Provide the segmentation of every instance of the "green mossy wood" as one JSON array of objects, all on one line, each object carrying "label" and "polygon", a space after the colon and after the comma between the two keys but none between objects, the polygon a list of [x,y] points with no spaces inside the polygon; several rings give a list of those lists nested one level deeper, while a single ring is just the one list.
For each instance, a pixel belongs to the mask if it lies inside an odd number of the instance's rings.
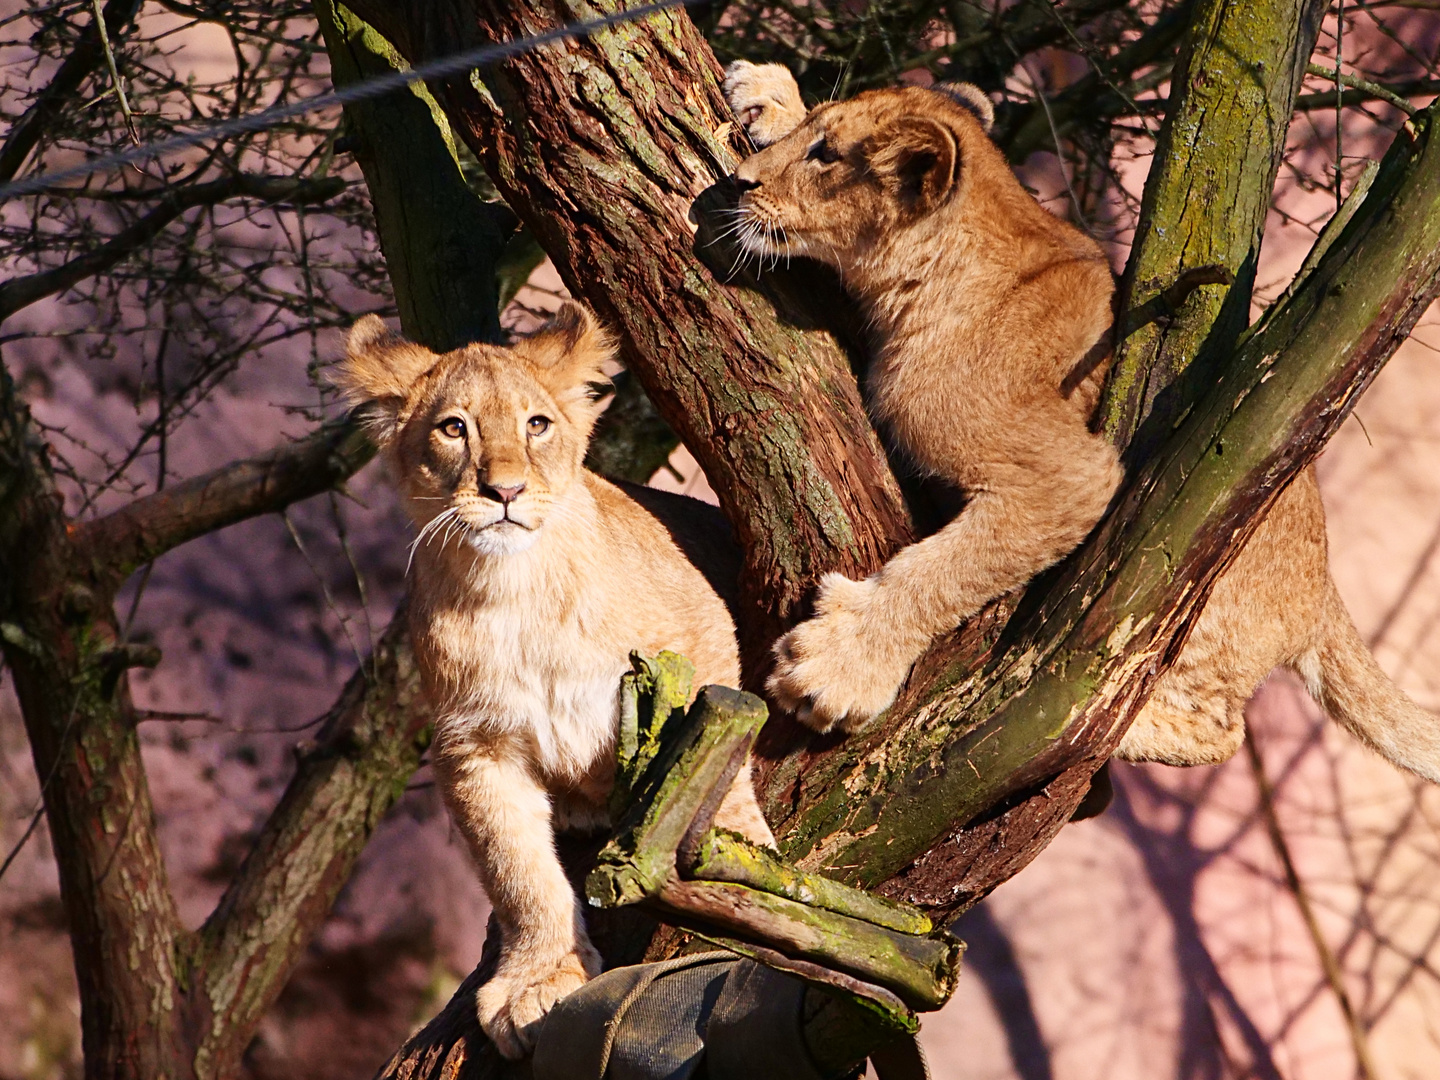
[{"label": "green mossy wood", "polygon": [[701,689],[687,713],[684,708],[694,668],[685,659],[664,652],[654,661],[634,657],[636,671],[622,682],[618,768],[632,801],[616,800],[616,833],[598,856],[585,884],[586,897],[598,908],[648,903],[687,928],[735,935],[798,960],[814,962],[890,989],[915,1008],[939,1008],[953,991],[961,947],[947,935],[929,936],[933,925],[921,913],[784,865],[778,858],[710,827],[717,807],[738,772],[766,716],[765,704],[753,695],[712,685]]}]

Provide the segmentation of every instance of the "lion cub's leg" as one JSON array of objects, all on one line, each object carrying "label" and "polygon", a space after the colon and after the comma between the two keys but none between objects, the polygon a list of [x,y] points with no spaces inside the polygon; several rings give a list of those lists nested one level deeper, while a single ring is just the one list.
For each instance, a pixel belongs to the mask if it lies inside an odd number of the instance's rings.
[{"label": "lion cub's leg", "polygon": [[788,69],[778,64],[757,65],[738,59],[726,68],[723,89],[727,102],[756,148],[763,148],[785,137],[803,121],[807,113],[794,78]]},{"label": "lion cub's leg", "polygon": [[816,730],[858,730],[893,701],[914,662],[937,634],[953,629],[991,599],[1022,584],[1078,546],[1103,514],[1123,474],[1113,446],[1061,417],[1046,431],[1039,422],[1015,425],[1032,441],[1025,447],[988,446],[985,455],[991,462],[975,468],[968,504],[956,519],[935,535],[901,550],[875,575],[860,583],[832,573],[822,580],[814,617],[794,628],[775,645],[777,664],[767,686],[778,702]]},{"label": "lion cub's leg", "polygon": [[500,958],[494,975],[476,993],[479,1024],[505,1057],[518,1060],[532,1049],[535,1029],[554,1003],[601,971],[601,961],[587,936],[580,905],[555,853],[550,798],[521,762],[500,757],[437,754],[435,768],[450,810],[472,850],[501,932]]},{"label": "lion cub's leg", "polygon": [[1333,590],[1329,575],[1324,512],[1313,468],[1305,470],[1281,495],[1227,570],[1218,578],[1179,657],[1159,681],[1152,696],[1121,741],[1116,755],[1124,759],[1180,765],[1214,764],[1226,760],[1243,742],[1244,705],[1264,679],[1279,665],[1301,668],[1320,639]]},{"label": "lion cub's leg", "polygon": [[1212,765],[1226,762],[1244,741],[1244,695],[1238,699],[1206,678],[1203,671],[1178,673],[1173,669],[1162,678],[1161,683],[1121,740],[1114,756],[1127,761],[1157,762],[1179,766]]}]

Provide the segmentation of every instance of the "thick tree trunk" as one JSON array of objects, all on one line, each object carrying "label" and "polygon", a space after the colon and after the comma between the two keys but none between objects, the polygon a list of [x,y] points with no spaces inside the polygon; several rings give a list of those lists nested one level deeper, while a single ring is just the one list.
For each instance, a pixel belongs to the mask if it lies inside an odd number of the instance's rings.
[{"label": "thick tree trunk", "polygon": [[5,658],[10,667],[42,789],[69,924],[82,1005],[83,1052],[90,1077],[193,1076],[184,1052],[180,1016],[186,974],[181,956],[183,936],[154,829],[154,811],[146,779],[125,674],[131,660],[119,642],[111,593],[100,590],[67,530],[41,441],[6,371],[0,370],[0,607]]}]

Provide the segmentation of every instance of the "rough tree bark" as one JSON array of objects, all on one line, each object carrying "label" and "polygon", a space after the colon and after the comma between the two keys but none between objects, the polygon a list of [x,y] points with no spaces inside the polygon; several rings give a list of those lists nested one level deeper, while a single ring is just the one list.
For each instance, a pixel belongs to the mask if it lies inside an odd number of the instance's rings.
[{"label": "rough tree bark", "polygon": [[1122,283],[1121,308],[1136,309],[1164,290],[1180,271],[1217,263],[1231,272],[1234,284],[1201,287],[1167,323],[1151,323],[1118,344],[1100,423],[1118,445],[1128,446],[1160,393],[1173,385],[1204,344],[1213,364],[1223,366],[1249,321],[1250,304],[1262,235],[1299,87],[1327,5],[1323,0],[1258,3],[1209,0],[1195,6],[1172,81],[1171,104],[1157,141],[1154,163],[1146,185],[1136,237]]},{"label": "rough tree bark", "polygon": [[[1026,864],[1062,826],[1177,647],[1211,584],[1279,490],[1311,459],[1435,294],[1440,263],[1440,162],[1425,113],[1398,138],[1368,199],[1307,283],[1237,352],[1243,320],[1221,319],[1226,295],[1244,312],[1259,235],[1296,90],[1318,26],[1316,0],[1209,0],[1195,6],[1130,279],[1136,304],[1200,261],[1240,270],[1234,288],[1187,303],[1183,322],[1126,344],[1112,402],[1144,386],[1127,414],[1127,441],[1154,395],[1171,385],[1191,409],[1178,429],[1167,423],[1106,522],[1077,553],[1014,601],[996,606],[922,659],[900,699],[874,730],[851,743],[774,741],[764,795],[787,856],[803,865],[904,898],[943,917],[964,909]],[[877,558],[904,533],[885,521],[885,541],[853,547],[858,523],[817,533],[806,522],[815,486],[787,487],[799,447],[774,443],[815,427],[815,410],[848,404],[852,387],[821,360],[822,380],[791,359],[802,342],[771,329],[754,293],[729,285],[695,254],[679,201],[709,188],[732,161],[716,137],[728,120],[716,91],[716,65],[682,14],[668,14],[597,38],[560,45],[434,90],[505,196],[546,247],[569,285],[623,333],[627,359],[708,472],[747,549],[748,605],[767,609],[747,628],[751,679],[758,671],[756,646],[797,615],[818,571],[856,568],[858,550]],[[475,41],[532,34],[580,12],[539,1],[501,5],[479,0],[418,0],[394,6],[359,0],[360,8],[414,61]],[[387,1074],[430,1075],[442,1062],[468,1076],[490,1075],[464,987],[449,1008],[392,1062]],[[1218,357],[1205,382],[1177,380],[1215,327]],[[879,474],[878,455],[845,479],[855,493]],[[855,509],[824,471],[826,508]],[[829,430],[853,454],[874,445],[842,434],[848,411]],[[761,336],[736,343],[737,309]],[[1181,221],[1205,253],[1173,240]],[[1205,179],[1185,200],[1175,189]]]}]

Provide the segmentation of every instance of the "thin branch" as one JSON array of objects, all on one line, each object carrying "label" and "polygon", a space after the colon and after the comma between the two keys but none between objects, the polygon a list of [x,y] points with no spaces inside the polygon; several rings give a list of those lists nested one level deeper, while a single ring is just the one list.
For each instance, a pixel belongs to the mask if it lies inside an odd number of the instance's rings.
[{"label": "thin branch", "polygon": [[0,865],[0,878],[3,878],[11,865],[23,849],[35,831],[41,818],[44,814],[43,800],[33,813],[25,831],[13,847],[5,859]]},{"label": "thin branch", "polygon": [[[1350,75],[1342,75],[1343,86],[1347,87],[1339,97],[1343,107],[1351,107],[1373,101],[1383,101],[1412,116],[1418,109],[1407,99],[1440,94],[1440,79],[1418,79],[1386,86]],[[1334,109],[1338,97],[1334,92],[1326,91],[1298,96],[1294,105],[1297,112]],[[1334,70],[1321,68],[1316,74],[1333,80]]]},{"label": "thin branch", "polygon": [[[11,128],[0,152],[0,183],[7,182],[15,177],[51,122],[66,108],[70,98],[101,60],[101,47],[96,23],[85,28],[72,53],[63,61],[51,80]],[[103,22],[109,34],[118,38],[131,23],[141,5],[141,0],[111,0],[105,5]]]},{"label": "thin branch", "polygon": [[[1413,116],[1419,108],[1394,91],[1378,83],[1353,75],[1346,74],[1335,69],[1327,68],[1311,62],[1307,67],[1307,74],[1324,78],[1335,82],[1340,86],[1363,91],[1369,98],[1385,101],[1409,116]],[[1330,98],[1339,108],[1345,104],[1343,94],[1338,93]],[[1427,82],[1420,85],[1432,85]],[[1423,93],[1424,91],[1410,91]],[[1412,86],[1417,84],[1406,84]]]},{"label": "thin branch", "polygon": [[[996,139],[1012,162],[1021,160],[1044,145],[1052,122],[1060,135],[1066,135],[1074,125],[1084,119],[1124,116],[1134,112],[1134,107],[1150,108],[1150,101],[1134,101],[1135,95],[1154,88],[1168,77],[1173,47],[1188,26],[1185,8],[1178,8],[1166,12],[1141,38],[1121,50],[1107,62],[1108,74],[1105,78],[1093,71],[1050,98],[1050,117],[1034,104],[1020,112],[995,133]],[[1149,77],[1135,81],[1124,93],[1111,89],[1109,83],[1128,78],[1152,64],[1157,68]],[[1153,104],[1157,111],[1165,107],[1162,101]]]},{"label": "thin branch", "polygon": [[1273,789],[1265,769],[1252,727],[1246,724],[1245,743],[1249,760],[1257,785],[1259,802],[1271,843],[1280,862],[1287,886],[1295,899],[1315,948],[1327,984],[1336,998],[1345,1019],[1359,1074],[1365,1080],[1378,1080],[1379,1074],[1375,1068],[1368,1044],[1367,1033],[1344,985],[1343,973],[1336,957],[1325,939],[1308,894],[1300,877],[1278,818]]},{"label": "thin branch", "polygon": [[98,34],[100,45],[125,126],[132,142],[137,145],[140,141],[122,79],[119,73],[113,50],[108,35],[100,0],[91,0],[94,13],[94,25]]},{"label": "thin branch", "polygon": [[346,186],[344,180],[337,178],[314,180],[241,175],[183,188],[161,196],[159,204],[136,222],[90,252],[57,267],[11,280],[0,286],[0,322],[38,300],[69,288],[83,280],[112,268],[159,233],[184,212],[197,206],[214,205],[240,196],[296,204],[326,201],[338,195]]},{"label": "thin branch", "polygon": [[139,566],[188,541],[242,520],[278,510],[330,489],[350,477],[373,457],[374,448],[356,420],[329,423],[309,436],[250,459],[241,460],[141,498],[104,517],[74,526],[76,545],[87,550],[99,573],[120,581]]}]

